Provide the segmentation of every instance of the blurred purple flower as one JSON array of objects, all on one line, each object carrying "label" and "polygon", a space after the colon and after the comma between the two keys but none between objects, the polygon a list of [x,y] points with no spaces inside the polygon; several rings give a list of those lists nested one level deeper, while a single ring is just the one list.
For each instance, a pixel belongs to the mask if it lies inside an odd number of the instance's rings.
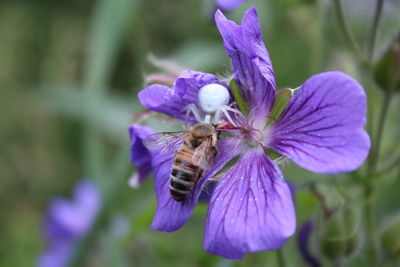
[{"label": "blurred purple flower", "polygon": [[[265,149],[270,148],[288,157],[303,168],[320,173],[336,173],[354,170],[360,166],[368,154],[370,144],[369,137],[363,129],[366,110],[366,98],[363,88],[352,78],[342,72],[328,72],[315,75],[306,81],[291,99],[279,118],[270,127],[266,124],[275,100],[275,79],[271,61],[262,39],[256,8],[252,7],[245,13],[241,26],[226,19],[221,11],[217,11],[215,17],[217,26],[222,36],[227,53],[231,60],[234,79],[249,108],[249,115],[233,116],[239,130],[231,132],[234,136],[218,140],[218,154],[212,166],[205,172],[189,197],[183,202],[174,202],[169,191],[169,179],[174,153],[149,152],[141,149],[131,152],[137,155],[151,153],[151,162],[154,173],[158,205],[152,224],[153,229],[170,232],[181,228],[190,216],[202,192],[210,179],[216,174],[230,161],[238,156],[238,160],[228,171],[223,174],[212,193],[206,223],[204,246],[206,251],[230,259],[239,259],[249,252],[277,249],[294,233],[296,221],[291,193],[276,163],[265,154]],[[171,89],[165,85],[153,84],[139,93],[140,102],[148,109],[167,114],[179,120],[185,120],[185,108],[188,104],[197,102],[197,95],[200,88],[207,84],[216,83],[229,86],[211,74],[184,70]],[[141,131],[139,126],[132,125],[130,130]],[[195,121],[193,116],[188,121]]]},{"label": "blurred purple flower", "polygon": [[74,194],[74,199],[71,201],[61,198],[54,199],[51,203],[44,224],[44,237],[47,243],[47,247],[40,255],[38,259],[38,267],[60,267],[67,266],[74,249],[79,240],[90,228],[101,206],[101,196],[95,184],[89,180],[83,180],[75,187]]},{"label": "blurred purple flower", "polygon": [[248,0],[216,0],[217,6],[222,9],[225,10],[229,10],[234,9],[241,5],[244,2]]},{"label": "blurred purple flower", "polygon": [[320,267],[321,265],[319,261],[316,257],[312,255],[310,248],[310,241],[311,235],[314,229],[314,221],[310,219],[306,221],[305,221],[300,228],[298,238],[298,247],[303,258],[305,262],[306,262],[310,265],[308,266],[316,267]]}]

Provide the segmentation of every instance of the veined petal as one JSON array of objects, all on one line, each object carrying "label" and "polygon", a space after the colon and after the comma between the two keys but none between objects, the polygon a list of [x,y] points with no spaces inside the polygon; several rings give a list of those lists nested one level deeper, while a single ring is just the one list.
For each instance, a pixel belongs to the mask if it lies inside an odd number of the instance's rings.
[{"label": "veined petal", "polygon": [[231,60],[235,80],[238,86],[241,90],[242,97],[244,98],[251,109],[257,108],[260,115],[266,116],[273,106],[275,97],[275,81],[273,67],[268,53],[263,42],[256,8],[252,7],[244,15],[241,26],[227,19],[219,9],[215,15],[216,24],[224,41],[224,45],[227,53]]},{"label": "veined petal", "polygon": [[225,10],[230,10],[236,8],[242,3],[247,0],[217,0],[216,2],[218,6],[219,7]]},{"label": "veined petal", "polygon": [[213,193],[218,183],[218,181],[209,181],[203,189],[199,197],[199,201],[202,202],[209,203],[211,199]]},{"label": "veined petal", "polygon": [[307,80],[296,95],[290,101],[279,119],[272,127],[270,134],[270,146],[278,152],[287,156],[300,166],[311,171],[322,173],[337,173],[351,171],[359,167],[367,157],[370,147],[370,140],[368,135],[364,130],[366,107],[366,96],[363,88],[357,81],[342,72],[335,71],[315,75]]},{"label": "veined petal", "polygon": [[205,172],[203,176],[197,183],[191,195],[184,202],[176,202],[171,196],[169,187],[170,183],[170,177],[173,159],[172,155],[168,158],[164,156],[164,160],[159,156],[157,162],[153,162],[153,166],[155,174],[155,184],[158,203],[156,212],[152,224],[152,229],[168,232],[175,231],[182,227],[190,216],[208,180],[212,177],[228,162],[238,154],[238,147],[235,139],[224,139],[219,142],[218,147],[219,152],[216,157],[212,166],[207,170]]},{"label": "veined petal", "polygon": [[131,162],[136,165],[138,169],[138,173],[137,177],[138,179],[137,184],[140,184],[148,175],[151,170],[151,154],[149,150],[143,145],[143,140],[148,136],[155,132],[150,128],[145,126],[137,125],[134,124],[129,127],[129,131],[131,142]]},{"label": "veined petal", "polygon": [[[138,96],[142,105],[151,110],[169,115],[177,119],[185,121],[186,117],[186,112],[185,108],[192,103],[197,103],[197,96],[199,89],[205,85],[215,83],[220,84],[228,88],[226,84],[219,80],[215,75],[187,70],[182,72],[180,76],[176,81],[173,87],[170,88],[164,85],[154,84],[156,85],[151,85],[140,92]],[[197,122],[191,113],[188,122]]]},{"label": "veined petal", "polygon": [[212,196],[207,217],[204,246],[206,251],[229,259],[240,259],[248,252],[279,249],[284,243],[295,231],[296,218],[290,188],[285,182],[279,169],[265,154],[262,150],[256,149],[242,156],[239,160],[220,180]]}]

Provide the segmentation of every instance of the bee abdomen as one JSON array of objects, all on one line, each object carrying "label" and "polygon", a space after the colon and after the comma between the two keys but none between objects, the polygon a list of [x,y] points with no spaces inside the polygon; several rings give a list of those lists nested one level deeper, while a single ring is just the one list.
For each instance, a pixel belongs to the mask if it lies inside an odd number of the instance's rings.
[{"label": "bee abdomen", "polygon": [[175,188],[171,185],[170,186],[170,192],[173,199],[179,202],[181,202],[188,198],[190,191],[182,190]]},{"label": "bee abdomen", "polygon": [[170,192],[173,198],[177,201],[184,201],[188,197],[194,186],[196,181],[200,178],[201,169],[191,170],[183,168],[183,164],[178,166],[174,165],[170,178]]},{"label": "bee abdomen", "polygon": [[171,179],[170,183],[171,187],[175,188],[176,189],[182,190],[186,190],[190,191],[193,187],[194,186],[194,182],[192,181],[188,181],[181,179],[179,179],[171,175]]}]

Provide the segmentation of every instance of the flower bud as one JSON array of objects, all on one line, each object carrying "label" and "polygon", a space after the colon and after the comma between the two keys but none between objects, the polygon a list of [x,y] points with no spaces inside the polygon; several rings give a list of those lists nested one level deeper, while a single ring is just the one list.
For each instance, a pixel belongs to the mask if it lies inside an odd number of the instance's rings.
[{"label": "flower bud", "polygon": [[146,85],[144,86],[149,86],[153,84],[162,84],[170,87],[173,86],[173,85],[177,78],[177,76],[166,74],[151,74],[147,76],[146,75],[144,83]]},{"label": "flower bud", "polygon": [[315,229],[315,224],[313,220],[309,219],[303,223],[300,228],[298,238],[298,247],[301,255],[303,259],[309,266],[316,267],[320,267],[321,265],[320,261],[318,257],[314,256],[312,249],[311,248],[312,244],[311,238],[312,240],[312,235]]},{"label": "flower bud", "polygon": [[323,255],[330,260],[335,263],[341,262],[353,255],[357,249],[359,242],[358,219],[354,212],[349,209],[335,211],[325,222],[325,226],[320,236],[320,250]]},{"label": "flower bud", "polygon": [[374,78],[376,82],[383,90],[388,91],[400,91],[400,34],[389,48],[382,56],[378,61],[374,67]]},{"label": "flower bud", "polygon": [[392,219],[387,222],[383,228],[383,229],[380,241],[381,241],[381,246],[383,250],[387,257],[394,259],[395,258],[400,259],[400,216],[398,215]]}]

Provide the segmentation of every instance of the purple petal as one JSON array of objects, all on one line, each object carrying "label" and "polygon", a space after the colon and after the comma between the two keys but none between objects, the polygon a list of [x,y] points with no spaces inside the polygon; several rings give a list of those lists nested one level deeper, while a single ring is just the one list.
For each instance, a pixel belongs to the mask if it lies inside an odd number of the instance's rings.
[{"label": "purple petal", "polygon": [[191,195],[184,202],[177,202],[171,197],[169,188],[170,176],[172,165],[172,155],[168,158],[164,155],[157,157],[157,161],[153,161],[155,176],[155,182],[158,204],[157,209],[152,224],[152,229],[168,232],[176,231],[178,229],[183,226],[190,216],[209,178],[213,177],[224,165],[237,155],[237,146],[234,139],[225,139],[220,141],[218,146],[219,152],[215,158],[213,166],[206,170],[202,178],[197,183]]},{"label": "purple petal", "polygon": [[99,190],[94,182],[88,179],[80,181],[76,187],[74,192],[74,196],[75,204],[77,208],[77,212],[76,216],[81,216],[81,223],[86,225],[86,229],[84,229],[84,233],[89,229],[97,214],[101,207],[101,195]]},{"label": "purple petal", "polygon": [[368,135],[364,130],[366,107],[366,96],[363,88],[358,82],[342,72],[335,71],[318,74],[313,76],[307,80],[296,95],[290,101],[279,119],[272,127],[270,135],[270,146],[278,152],[287,156],[300,166],[311,171],[322,173],[337,173],[351,171],[359,167],[367,157],[370,147],[370,140]]},{"label": "purple petal", "polygon": [[40,254],[37,260],[37,266],[40,267],[64,267],[68,266],[69,261],[73,250],[74,244],[75,246],[74,242],[67,242],[69,243],[65,243],[59,244],[55,246],[51,246],[45,250],[45,251]]},{"label": "purple petal", "polygon": [[223,38],[226,51],[231,60],[235,80],[240,89],[242,95],[251,109],[257,108],[260,115],[266,116],[273,106],[275,97],[275,81],[273,67],[268,53],[263,42],[256,8],[254,7],[248,10],[243,17],[242,24],[238,25],[232,21],[226,19],[222,12],[218,10],[215,15],[216,24]]},{"label": "purple petal", "polygon": [[59,241],[76,239],[83,235],[90,227],[101,206],[101,198],[100,193],[94,183],[88,180],[84,180],[77,185],[75,189],[73,201],[59,198],[52,201],[45,224],[45,232],[48,240],[53,243]]},{"label": "purple petal", "polygon": [[101,196],[99,191],[95,184],[89,180],[82,180],[75,188],[74,195],[74,199],[70,201],[60,198],[52,201],[51,205],[44,224],[44,232],[47,243],[47,248],[39,256],[37,262],[38,266],[44,267],[51,266],[67,266],[72,252],[76,243],[89,229],[98,213],[101,206]]},{"label": "purple petal", "polygon": [[205,186],[204,186],[199,198],[199,201],[203,202],[208,203],[210,202],[212,195],[214,191],[217,186],[218,182],[216,181],[208,181]]},{"label": "purple petal", "polygon": [[143,140],[148,136],[155,132],[150,128],[145,126],[136,125],[134,124],[129,127],[129,131],[131,142],[131,162],[135,164],[138,169],[138,173],[137,177],[138,179],[137,184],[140,184],[147,176],[151,170],[151,155],[147,148],[143,144]]},{"label": "purple petal", "polygon": [[246,253],[280,248],[284,243],[295,231],[296,218],[290,189],[283,179],[282,175],[278,167],[265,155],[263,150],[255,149],[242,156],[239,160],[221,179],[213,193],[208,212],[204,245],[207,252],[231,259],[241,259]]},{"label": "purple petal", "polygon": [[216,2],[218,6],[219,7],[225,10],[229,10],[237,8],[240,4],[246,1],[247,0],[217,0]]},{"label": "purple petal", "polygon": [[53,200],[50,207],[46,218],[44,224],[44,230],[47,241],[51,243],[55,243],[59,241],[68,240],[72,240],[76,238],[83,230],[81,224],[75,218],[75,208],[73,202],[64,199],[58,198]]},{"label": "purple petal", "polygon": [[[188,104],[197,103],[197,95],[200,88],[207,84],[216,83],[227,87],[224,83],[219,80],[215,75],[187,70],[182,72],[172,88],[162,85],[151,85],[140,92],[138,96],[143,106],[151,110],[164,113],[180,120],[186,121],[186,111],[185,109]],[[194,122],[196,121],[192,114],[189,118],[189,122]]]}]

